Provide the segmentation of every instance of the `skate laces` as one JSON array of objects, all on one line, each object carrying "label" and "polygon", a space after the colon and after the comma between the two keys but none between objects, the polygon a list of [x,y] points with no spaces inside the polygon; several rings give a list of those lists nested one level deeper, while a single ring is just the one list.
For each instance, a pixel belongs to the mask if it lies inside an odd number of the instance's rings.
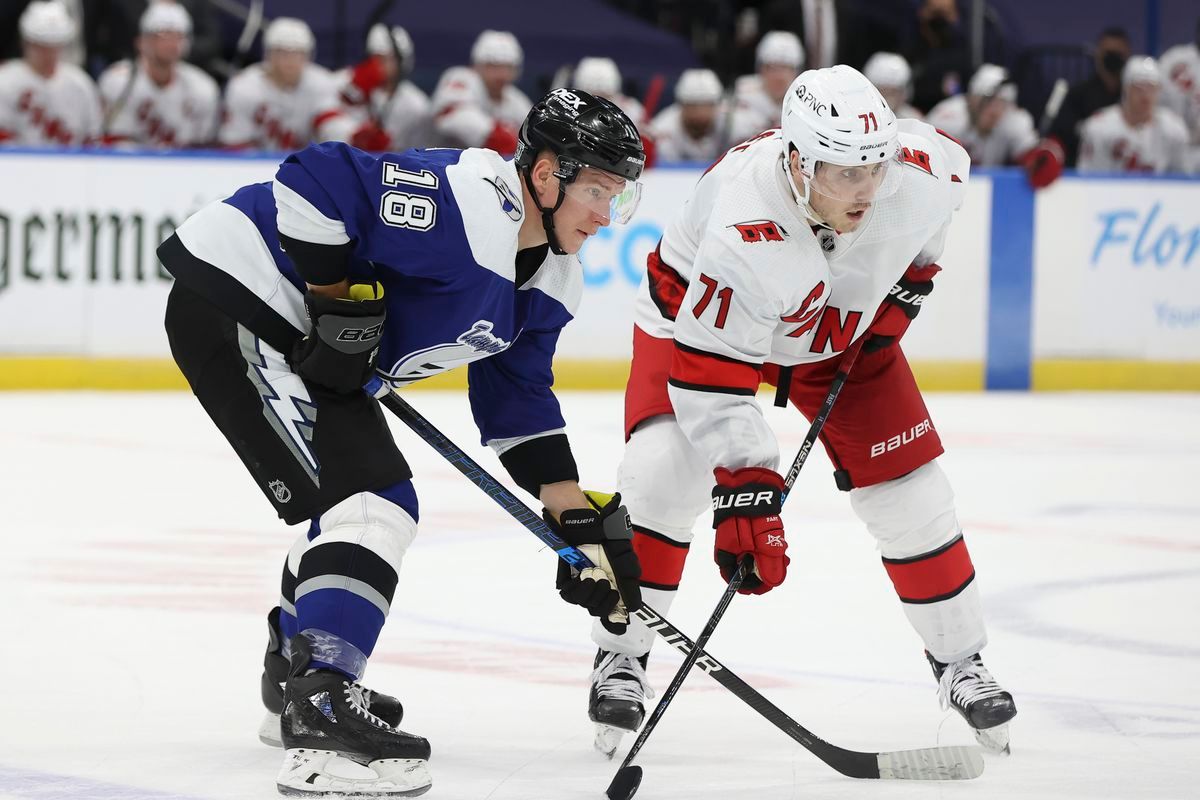
[{"label": "skate laces", "polygon": [[640,703],[645,698],[653,698],[656,694],[650,686],[646,673],[640,662],[635,656],[608,651],[592,674],[592,682],[596,686],[597,694],[608,699],[627,700]]},{"label": "skate laces", "polygon": [[375,693],[357,682],[343,681],[344,693],[352,709],[369,722],[380,727],[391,730],[391,726],[369,711],[370,701]]},{"label": "skate laces", "polygon": [[954,702],[961,707],[966,707],[978,700],[998,695],[1003,691],[976,655],[947,665],[939,680],[938,695],[942,710],[948,710]]}]

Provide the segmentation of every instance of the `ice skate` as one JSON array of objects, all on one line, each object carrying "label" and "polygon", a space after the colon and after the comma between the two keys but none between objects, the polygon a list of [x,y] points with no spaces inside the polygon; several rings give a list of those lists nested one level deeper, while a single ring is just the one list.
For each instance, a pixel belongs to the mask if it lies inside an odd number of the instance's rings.
[{"label": "ice skate", "polygon": [[[289,662],[282,654],[282,640],[279,623],[280,608],[276,607],[267,615],[269,642],[264,658],[264,669],[261,679],[261,696],[266,710],[258,732],[258,737],[264,744],[274,747],[283,747],[280,732],[280,716],[285,705],[284,691],[289,669]],[[388,695],[375,692],[364,688],[367,707],[371,712],[392,727],[399,727],[403,716],[403,707],[399,700]]]},{"label": "ice skate", "polygon": [[429,790],[432,780],[427,766],[431,747],[426,739],[394,728],[369,711],[365,688],[340,673],[329,670],[307,670],[310,658],[307,642],[302,635],[294,638],[291,671],[287,681],[280,731],[286,752],[284,762],[277,777],[277,789],[284,795],[314,797],[329,794],[361,798],[418,796]]},{"label": "ice skate", "polygon": [[979,653],[948,665],[938,661],[927,652],[927,657],[939,682],[938,693],[943,709],[954,708],[971,726],[980,745],[990,752],[1006,755],[1010,754],[1009,723],[1017,711],[1011,694],[1000,687],[983,664]]},{"label": "ice skate", "polygon": [[626,733],[635,731],[640,727],[645,715],[644,698],[654,696],[645,672],[649,654],[638,657],[602,650],[597,652],[589,697],[589,717],[596,725],[594,747],[611,758]]}]

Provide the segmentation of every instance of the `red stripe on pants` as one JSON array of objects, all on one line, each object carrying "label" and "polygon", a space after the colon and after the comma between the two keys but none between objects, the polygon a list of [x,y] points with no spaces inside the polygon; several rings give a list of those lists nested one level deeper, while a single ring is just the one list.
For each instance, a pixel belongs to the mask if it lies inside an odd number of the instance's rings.
[{"label": "red stripe on pants", "polygon": [[673,589],[678,588],[688,552],[688,545],[670,542],[656,536],[651,535],[634,525],[633,530],[633,548],[638,557],[642,571],[641,581],[646,584],[653,584],[656,588]]},{"label": "red stripe on pants", "polygon": [[959,593],[974,578],[974,569],[964,540],[961,535],[948,545],[926,554],[906,559],[883,559],[883,563],[901,600],[910,603],[928,603],[949,598]]}]

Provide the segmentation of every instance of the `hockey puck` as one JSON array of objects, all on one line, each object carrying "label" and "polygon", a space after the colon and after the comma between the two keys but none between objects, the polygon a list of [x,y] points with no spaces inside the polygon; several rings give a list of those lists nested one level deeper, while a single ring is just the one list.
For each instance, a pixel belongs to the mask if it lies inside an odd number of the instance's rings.
[{"label": "hockey puck", "polygon": [[631,800],[639,788],[643,774],[642,768],[637,765],[630,765],[619,769],[606,791],[606,796],[611,800]]}]

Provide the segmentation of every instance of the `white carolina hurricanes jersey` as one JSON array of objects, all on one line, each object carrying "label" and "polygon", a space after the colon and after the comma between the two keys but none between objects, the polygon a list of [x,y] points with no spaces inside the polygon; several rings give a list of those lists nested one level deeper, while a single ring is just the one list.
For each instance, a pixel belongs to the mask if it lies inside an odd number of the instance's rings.
[{"label": "white carolina hurricanes jersey", "polygon": [[657,158],[664,162],[699,162],[710,163],[720,155],[723,149],[719,131],[723,114],[719,109],[712,129],[705,135],[697,139],[692,137],[682,124],[680,107],[676,104],[669,106],[657,115],[650,124],[649,131],[654,140]]},{"label": "white carolina hurricanes jersey", "polygon": [[764,88],[760,77],[755,74],[739,77],[735,84],[734,106],[730,128],[732,141],[745,140],[767,129],[779,127],[782,113],[782,100],[774,101]]},{"label": "white carolina hurricanes jersey", "polygon": [[200,69],[183,61],[176,65],[172,80],[165,87],[155,83],[140,65],[129,83],[133,64],[130,60],[123,60],[109,67],[100,77],[99,85],[107,128],[102,132],[108,142],[126,142],[151,147],[173,148],[201,145],[211,141],[217,122],[219,91],[216,82]]},{"label": "white carolina hurricanes jersey", "polygon": [[1187,134],[1184,124],[1175,113],[1165,108],[1157,107],[1150,123],[1134,128],[1128,124],[1119,104],[1098,111],[1081,125],[1081,148],[1077,166],[1080,171],[1113,171],[1161,173],[1170,172],[1182,172],[1187,170]]},{"label": "white carolina hurricanes jersey", "polygon": [[[369,107],[361,104],[351,105],[345,102],[346,92],[340,91],[343,112],[359,126],[366,123],[372,114],[386,116],[379,122],[390,138],[389,150],[399,152],[412,147],[424,148],[432,145],[431,103],[427,94],[410,81],[405,80],[398,84],[393,94],[382,88],[375,89],[371,94]],[[353,76],[350,68],[335,73],[339,87],[345,87]]]},{"label": "white carolina hurricanes jersey", "polygon": [[1162,88],[1161,99],[1164,106],[1176,112],[1183,120],[1190,134],[1190,171],[1200,173],[1200,48],[1195,44],[1173,46],[1160,59],[1160,68],[1167,79]]},{"label": "white carolina hurricanes jersey", "polygon": [[0,66],[0,142],[12,145],[44,146],[78,145],[89,143],[98,137],[100,130],[100,104],[96,86],[84,72],[73,64],[60,63],[48,80],[32,70],[24,60],[16,59]]},{"label": "white carolina hurricanes jersey", "polygon": [[869,327],[883,299],[911,263],[930,264],[940,257],[952,212],[961,204],[971,164],[965,150],[923,122],[902,119],[899,138],[904,151],[904,177],[896,194],[877,202],[857,232],[843,234],[810,224],[797,204],[784,171],[780,131],[769,131],[731,150],[707,172],[664,234],[639,292],[635,324],[651,336],[674,339],[676,348],[668,390],[677,420],[693,445],[718,467],[778,466],[778,448],[754,398],[764,362],[786,366],[818,362],[842,352]]},{"label": "white carolina hurricanes jersey", "polygon": [[506,86],[499,101],[493,100],[487,92],[484,83],[473,68],[457,65],[446,70],[442,75],[432,97],[435,132],[441,144],[457,147],[479,147],[484,144],[497,122],[509,128],[515,135],[533,104],[526,95],[513,85]]},{"label": "white carolina hurricanes jersey", "polygon": [[988,134],[981,134],[972,126],[965,95],[956,95],[940,102],[929,111],[926,122],[956,138],[968,152],[975,166],[1002,166],[1016,163],[1022,155],[1038,144],[1039,138],[1031,115],[1023,109],[1013,106],[1001,118]]},{"label": "white carolina hurricanes jersey", "polygon": [[260,63],[248,67],[231,79],[226,89],[225,119],[220,132],[220,144],[231,147],[245,147],[269,150],[295,150],[314,142],[348,140],[357,126],[342,111],[337,82],[330,71],[318,65],[307,63],[297,85],[291,89],[281,88],[271,81]]}]

